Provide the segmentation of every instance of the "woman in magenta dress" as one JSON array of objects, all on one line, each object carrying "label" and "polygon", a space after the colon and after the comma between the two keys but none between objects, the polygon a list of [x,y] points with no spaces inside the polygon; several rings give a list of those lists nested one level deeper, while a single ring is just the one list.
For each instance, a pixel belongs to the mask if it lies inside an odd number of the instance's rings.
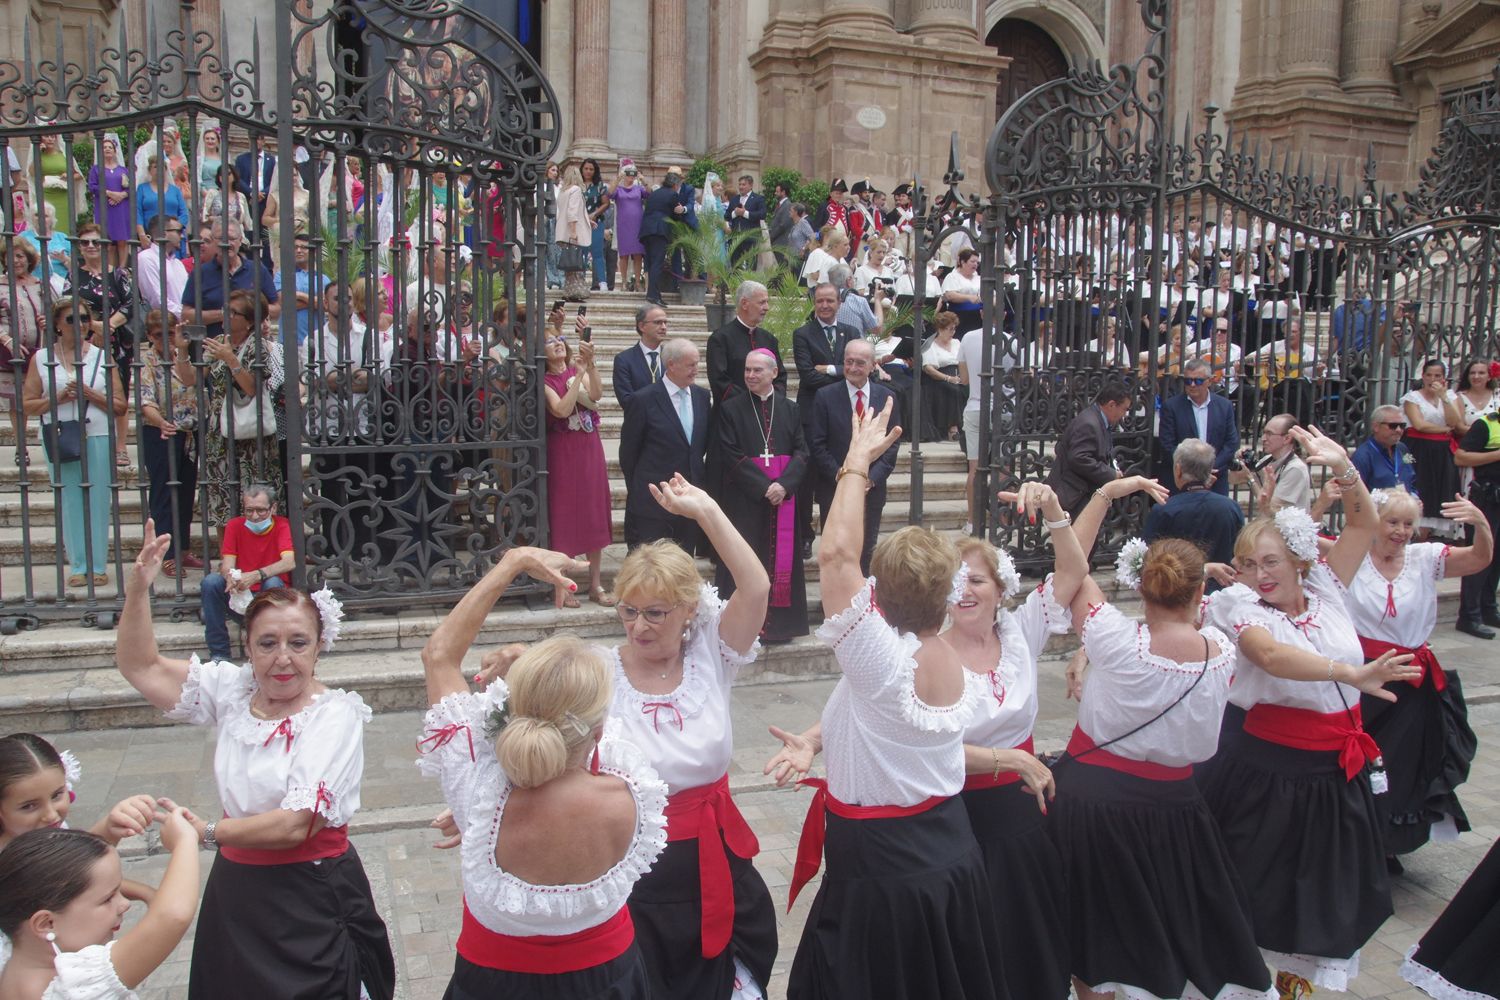
[{"label": "woman in magenta dress", "polygon": [[117,135],[107,132],[100,141],[101,161],[91,166],[87,181],[87,189],[93,204],[94,218],[103,228],[110,246],[108,261],[111,268],[127,266],[129,259],[128,241],[132,238],[132,221],[127,188],[131,171],[122,163],[120,141]]},{"label": "woman in magenta dress", "polygon": [[[597,408],[603,392],[591,342],[578,344],[578,364],[574,366],[570,344],[554,330],[549,330],[546,341],[547,467],[551,474],[548,495],[548,516],[551,533],[550,548],[572,556],[586,555],[590,569],[590,600],[608,608],[617,601],[601,587],[601,549],[612,541],[611,501]],[[580,604],[570,593],[564,606],[576,608]]]},{"label": "woman in magenta dress", "polygon": [[644,249],[640,236],[647,187],[639,181],[637,167],[630,158],[621,159],[621,175],[612,195],[616,208],[616,241],[621,277],[626,280],[626,291],[633,291],[642,286],[642,269]]}]

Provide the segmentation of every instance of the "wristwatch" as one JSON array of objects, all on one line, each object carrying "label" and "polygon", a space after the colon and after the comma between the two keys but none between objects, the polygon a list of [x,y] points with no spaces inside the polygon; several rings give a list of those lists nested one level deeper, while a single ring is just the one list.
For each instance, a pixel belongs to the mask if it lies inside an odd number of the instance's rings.
[{"label": "wristwatch", "polygon": [[216,838],[216,821],[210,822],[205,825],[202,837],[202,846],[209,849],[217,851],[219,848],[219,844]]}]

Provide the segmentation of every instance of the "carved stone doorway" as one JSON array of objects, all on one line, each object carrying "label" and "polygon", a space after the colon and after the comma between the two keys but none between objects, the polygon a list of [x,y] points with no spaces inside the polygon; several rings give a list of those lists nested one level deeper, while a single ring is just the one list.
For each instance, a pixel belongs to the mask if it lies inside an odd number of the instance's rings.
[{"label": "carved stone doorway", "polygon": [[1067,58],[1061,47],[1046,30],[1022,18],[1007,17],[1000,20],[988,34],[986,43],[1012,62],[998,75],[996,101],[996,120],[1003,116],[1006,110],[1037,86],[1066,75],[1069,67]]}]

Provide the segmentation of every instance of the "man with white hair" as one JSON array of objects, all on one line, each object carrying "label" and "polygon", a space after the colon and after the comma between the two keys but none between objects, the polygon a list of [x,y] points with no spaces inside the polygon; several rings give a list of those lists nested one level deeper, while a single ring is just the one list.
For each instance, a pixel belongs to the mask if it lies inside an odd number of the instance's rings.
[{"label": "man with white hair", "polygon": [[774,386],[784,392],[786,388],[786,367],[783,363],[775,335],[758,327],[769,311],[769,292],[765,285],[753,280],[746,280],[739,285],[736,294],[736,315],[728,323],[711,333],[707,343],[707,371],[710,389],[715,405],[721,404],[733,394],[746,391],[744,379],[744,361],[750,351],[759,348],[769,350],[776,358],[778,372]]},{"label": "man with white hair", "polygon": [[1394,405],[1383,405],[1375,408],[1371,413],[1368,438],[1357,447],[1352,457],[1352,461],[1368,489],[1389,488],[1398,485],[1405,487],[1409,492],[1414,492],[1415,466],[1413,456],[1402,439],[1409,423],[1402,409]]},{"label": "man with white hair", "polygon": [[264,263],[241,255],[244,233],[236,219],[215,221],[209,240],[201,246],[199,262],[189,276],[182,292],[182,322],[207,326],[207,336],[216,337],[223,335],[224,308],[231,293],[238,290],[258,290],[270,304],[265,319],[275,320],[280,314],[280,297],[274,277]]},{"label": "man with white hair", "polygon": [[[1216,452],[1213,446],[1201,438],[1191,437],[1177,444],[1172,454],[1174,494],[1168,501],[1151,509],[1144,524],[1143,539],[1149,544],[1161,538],[1179,538],[1193,542],[1203,550],[1208,561],[1228,563],[1233,561],[1235,540],[1245,523],[1245,515],[1238,502],[1212,491],[1210,485],[1215,475]],[[1218,589],[1217,583],[1209,581],[1208,592]]]}]

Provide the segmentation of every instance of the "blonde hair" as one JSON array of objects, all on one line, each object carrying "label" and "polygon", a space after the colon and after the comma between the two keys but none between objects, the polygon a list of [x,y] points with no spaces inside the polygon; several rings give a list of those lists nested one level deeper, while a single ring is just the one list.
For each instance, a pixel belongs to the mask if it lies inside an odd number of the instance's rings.
[{"label": "blonde hair", "polygon": [[594,730],[602,724],[612,695],[609,674],[602,657],[580,639],[570,636],[555,636],[532,647],[515,661],[507,675],[510,715],[497,740],[495,751],[500,765],[511,782],[520,788],[535,788],[563,775],[571,767],[581,763],[595,744]]},{"label": "blonde hair", "polygon": [[619,598],[657,598],[680,604],[695,603],[698,599],[702,584],[693,557],[672,540],[660,540],[638,546],[627,555],[616,577],[615,592]]},{"label": "blonde hair", "polygon": [[1268,533],[1277,541],[1286,552],[1289,559],[1297,566],[1299,575],[1304,575],[1311,569],[1312,563],[1295,555],[1287,544],[1272,515],[1261,515],[1248,522],[1237,536],[1234,547],[1234,555],[1236,559],[1246,558],[1252,554],[1263,536]]},{"label": "blonde hair", "polygon": [[959,551],[951,540],[929,529],[917,526],[906,526],[876,545],[871,560],[871,569],[876,581],[877,597],[881,611],[887,622],[901,631],[919,632],[940,627],[946,614],[947,600],[952,588],[952,578],[960,562]]},{"label": "blonde hair", "polygon": [[1421,500],[1402,485],[1397,485],[1372,492],[1372,496],[1375,500],[1377,516],[1384,517],[1393,507],[1402,506],[1408,507],[1412,512],[1414,517],[1420,517],[1422,510]]}]

